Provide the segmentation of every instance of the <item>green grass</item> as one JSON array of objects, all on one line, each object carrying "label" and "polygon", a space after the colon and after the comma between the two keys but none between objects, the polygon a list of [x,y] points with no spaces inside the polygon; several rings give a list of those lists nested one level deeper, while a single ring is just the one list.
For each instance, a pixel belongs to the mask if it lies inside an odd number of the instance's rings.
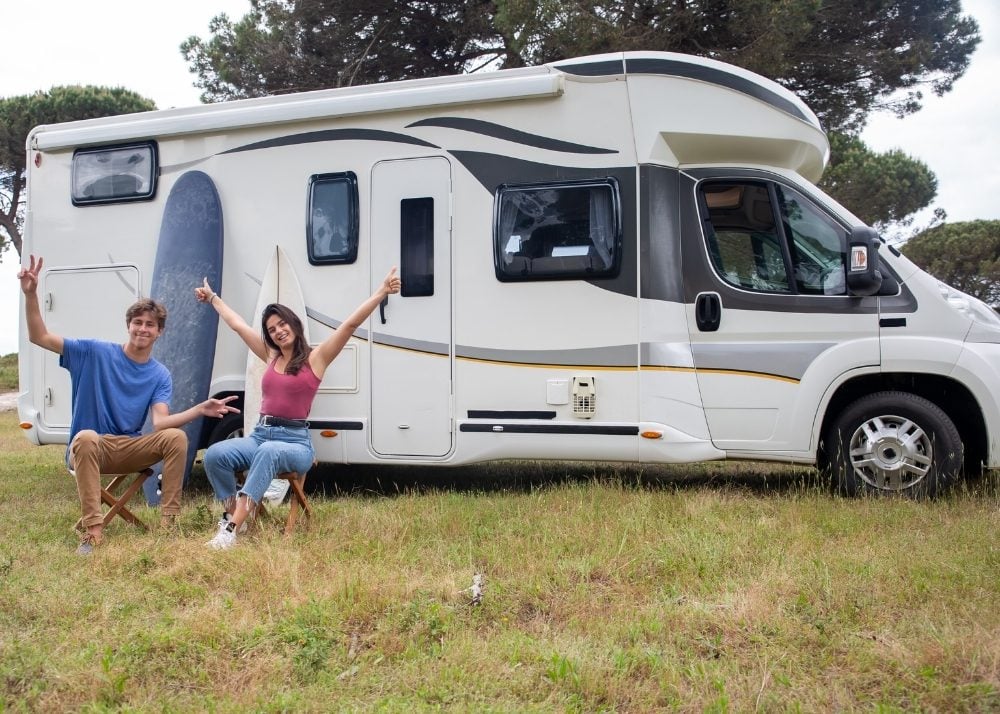
[{"label": "green grass", "polygon": [[0,357],[0,392],[7,392],[16,391],[19,385],[18,370],[18,355],[16,352]]},{"label": "green grass", "polygon": [[[232,551],[214,554],[203,548],[218,515],[198,473],[186,498],[180,533],[140,532],[118,520],[92,558],[78,558],[71,526],[79,515],[74,485],[61,466],[62,447],[31,447],[18,431],[14,413],[0,414],[0,708],[12,711],[531,711],[994,711],[1000,708],[1000,483],[993,475],[936,502],[834,498],[807,469],[715,464],[668,469],[518,464],[449,471],[329,468],[312,475],[315,517],[311,527],[286,540],[269,521]],[[477,571],[487,578],[481,605],[470,606],[468,589]],[[141,506],[136,513],[153,524],[157,513]]]}]

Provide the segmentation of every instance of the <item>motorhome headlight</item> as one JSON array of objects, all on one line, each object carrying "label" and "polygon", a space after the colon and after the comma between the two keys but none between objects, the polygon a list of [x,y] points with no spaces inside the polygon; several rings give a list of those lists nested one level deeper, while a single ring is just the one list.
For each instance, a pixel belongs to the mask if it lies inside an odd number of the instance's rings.
[{"label": "motorhome headlight", "polygon": [[1000,327],[1000,318],[994,310],[980,300],[955,289],[939,280],[938,287],[943,297],[949,305],[962,315],[978,323],[994,327]]}]

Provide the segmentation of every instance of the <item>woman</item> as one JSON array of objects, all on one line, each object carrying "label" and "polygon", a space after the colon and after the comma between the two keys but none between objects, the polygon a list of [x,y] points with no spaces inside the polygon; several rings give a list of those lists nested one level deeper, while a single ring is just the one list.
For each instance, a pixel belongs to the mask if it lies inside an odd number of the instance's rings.
[{"label": "woman", "polygon": [[[227,549],[235,545],[237,533],[254,507],[259,504],[268,485],[278,473],[293,471],[305,474],[314,462],[314,452],[306,420],[316,393],[326,370],[361,324],[388,295],[400,292],[400,280],[394,266],[379,288],[346,319],[343,324],[316,348],[310,348],[304,337],[302,324],[297,315],[284,305],[275,303],[266,307],[261,317],[262,333],[258,334],[212,290],[206,279],[203,286],[195,288],[195,298],[214,307],[220,316],[244,341],[252,352],[268,365],[261,382],[262,400],[260,421],[249,436],[214,443],[206,452],[204,462],[206,473],[218,499],[225,504],[217,535],[206,544],[212,549]],[[237,490],[236,471],[247,471],[243,488]]]}]

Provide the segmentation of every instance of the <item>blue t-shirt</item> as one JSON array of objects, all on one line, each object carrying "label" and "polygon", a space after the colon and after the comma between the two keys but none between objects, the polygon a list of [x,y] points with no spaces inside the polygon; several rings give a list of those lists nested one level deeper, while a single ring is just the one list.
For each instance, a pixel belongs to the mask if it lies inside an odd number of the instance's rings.
[{"label": "blue t-shirt", "polygon": [[59,364],[70,372],[72,383],[72,416],[70,434],[70,443],[79,431],[91,429],[100,434],[135,436],[140,435],[150,409],[155,403],[164,403],[169,407],[172,391],[172,382],[169,370],[153,358],[144,363],[138,363],[127,357],[121,344],[89,339],[65,339]]}]

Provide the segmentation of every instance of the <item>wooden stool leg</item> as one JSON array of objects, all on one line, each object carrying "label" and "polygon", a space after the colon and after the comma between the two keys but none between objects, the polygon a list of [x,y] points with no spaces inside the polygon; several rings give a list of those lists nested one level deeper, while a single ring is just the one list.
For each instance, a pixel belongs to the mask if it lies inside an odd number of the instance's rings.
[{"label": "wooden stool leg", "polygon": [[[153,470],[148,468],[135,474],[133,479],[127,486],[120,496],[116,497],[113,491],[132,474],[120,474],[115,476],[106,488],[101,487],[101,496],[102,502],[110,507],[103,517],[103,523],[105,527],[117,516],[138,527],[144,531],[148,530],[147,526],[128,509],[127,504],[135,495],[142,486],[146,479],[153,474]],[[82,518],[74,525],[77,530],[82,530]]]},{"label": "wooden stool leg", "polygon": [[300,508],[307,519],[311,519],[312,515],[311,509],[305,496],[303,486],[305,482],[305,476],[300,476],[297,474],[291,474],[289,480],[292,491],[289,516],[284,533],[287,536],[292,534],[298,519]]},{"label": "wooden stool leg", "polygon": [[146,471],[139,473],[127,487],[120,497],[114,503],[105,515],[104,520],[105,526],[117,515],[121,517],[125,520],[137,526],[144,531],[148,530],[147,526],[132,513],[127,507],[128,503],[143,485],[145,481],[153,472],[147,469]]}]

